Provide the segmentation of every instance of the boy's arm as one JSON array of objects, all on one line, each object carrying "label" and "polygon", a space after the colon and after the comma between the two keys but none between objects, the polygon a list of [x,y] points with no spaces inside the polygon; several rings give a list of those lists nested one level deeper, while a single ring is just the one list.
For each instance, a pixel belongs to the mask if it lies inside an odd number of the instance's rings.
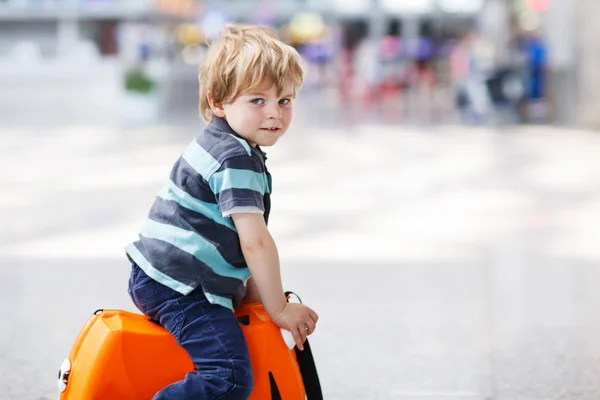
[{"label": "boy's arm", "polygon": [[286,306],[286,300],[282,285],[278,252],[275,243],[268,230],[262,214],[254,213],[237,213],[231,215],[239,235],[241,248],[255,284],[261,301],[270,317],[274,320]]},{"label": "boy's arm", "polygon": [[299,349],[303,351],[303,344],[307,336],[315,330],[318,316],[313,310],[303,304],[287,303],[282,285],[278,252],[275,244],[266,226],[263,215],[258,213],[235,213],[231,214],[239,236],[241,248],[257,289],[259,297],[270,318],[280,327],[291,332]]}]

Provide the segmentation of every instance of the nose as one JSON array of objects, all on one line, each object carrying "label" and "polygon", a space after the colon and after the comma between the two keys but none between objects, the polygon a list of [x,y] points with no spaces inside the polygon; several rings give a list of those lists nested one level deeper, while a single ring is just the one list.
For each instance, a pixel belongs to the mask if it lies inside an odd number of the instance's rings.
[{"label": "nose", "polygon": [[265,110],[266,114],[267,119],[280,119],[282,114],[281,115],[281,110],[277,101],[274,104],[272,103],[267,106]]}]

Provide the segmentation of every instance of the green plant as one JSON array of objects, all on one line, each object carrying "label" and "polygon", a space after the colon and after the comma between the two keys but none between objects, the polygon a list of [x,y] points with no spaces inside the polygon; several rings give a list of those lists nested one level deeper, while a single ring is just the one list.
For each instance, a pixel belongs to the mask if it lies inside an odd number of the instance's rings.
[{"label": "green plant", "polygon": [[146,94],[150,93],[155,89],[156,85],[155,81],[150,77],[140,68],[134,68],[125,73],[125,86],[126,90],[139,93]]}]

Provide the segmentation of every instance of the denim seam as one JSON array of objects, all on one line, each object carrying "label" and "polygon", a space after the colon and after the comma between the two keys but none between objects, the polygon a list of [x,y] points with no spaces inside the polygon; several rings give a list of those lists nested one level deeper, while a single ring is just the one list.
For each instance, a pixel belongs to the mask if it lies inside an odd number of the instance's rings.
[{"label": "denim seam", "polygon": [[[219,331],[215,328],[211,319],[207,317],[207,321],[210,326],[211,330],[215,333],[215,336],[224,352],[227,357],[227,359],[231,366],[231,377],[232,387],[222,395],[214,399],[216,400],[224,399],[238,386],[235,382],[235,367],[232,361],[232,357],[228,352],[226,347],[221,340],[219,333]],[[202,311],[206,317],[206,312],[204,308],[203,307]],[[210,305],[213,306],[215,305]]]},{"label": "denim seam", "polygon": [[222,395],[214,399],[215,400],[219,400],[226,399],[226,397],[230,395],[234,390],[237,386],[237,384],[233,383],[233,385],[230,390],[229,390],[225,393]]},{"label": "denim seam", "polygon": [[180,345],[181,341],[181,335],[183,326],[185,319],[185,314],[178,299],[176,300],[178,308],[177,319],[177,320],[173,327],[175,335],[176,340]]}]

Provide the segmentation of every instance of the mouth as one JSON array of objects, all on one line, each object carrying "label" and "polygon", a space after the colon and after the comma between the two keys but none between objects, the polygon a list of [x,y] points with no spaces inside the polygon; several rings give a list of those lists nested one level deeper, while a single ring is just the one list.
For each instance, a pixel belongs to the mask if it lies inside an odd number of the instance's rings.
[{"label": "mouth", "polygon": [[275,128],[261,128],[261,130],[266,132],[273,133],[277,133],[281,131],[281,128],[273,127]]}]

